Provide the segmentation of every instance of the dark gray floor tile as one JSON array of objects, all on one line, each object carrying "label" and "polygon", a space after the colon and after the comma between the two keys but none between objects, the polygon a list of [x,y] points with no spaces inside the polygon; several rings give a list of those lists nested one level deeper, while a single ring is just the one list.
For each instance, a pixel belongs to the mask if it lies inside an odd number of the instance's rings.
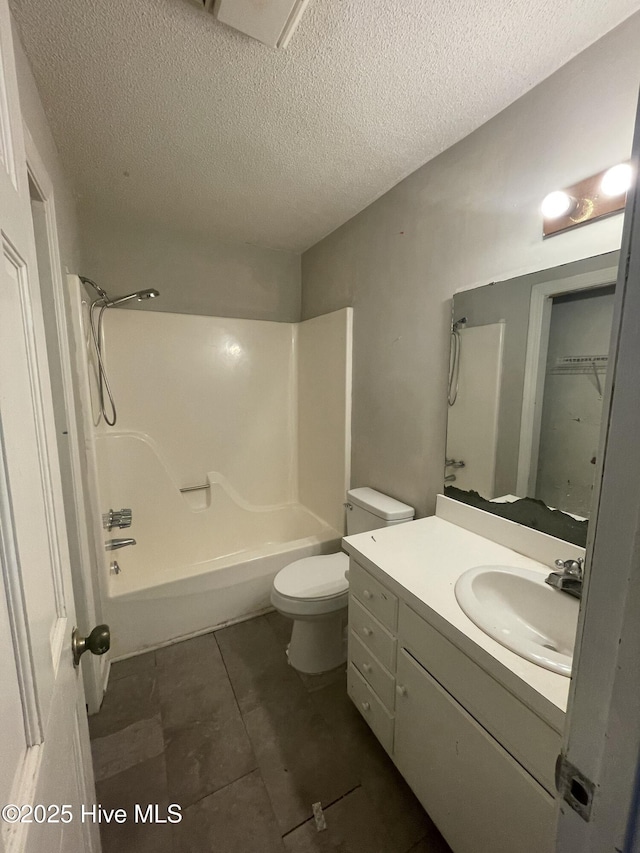
[{"label": "dark gray floor tile", "polygon": [[156,655],[160,707],[165,730],[195,722],[211,720],[237,714],[237,705],[214,634],[207,634],[159,650]]},{"label": "dark gray floor tile", "polygon": [[216,720],[192,723],[178,728],[165,731],[167,776],[170,799],[186,807],[256,769],[256,760],[241,717],[238,710],[235,716],[226,715]]},{"label": "dark gray floor tile", "polygon": [[293,624],[293,620],[287,618],[275,610],[265,615],[265,618],[275,635],[278,642],[285,650],[290,642]]},{"label": "dark gray floor tile", "polygon": [[388,853],[392,850],[381,814],[376,811],[361,788],[357,789],[323,811],[327,829],[318,832],[315,820],[311,820],[294,830],[284,838],[285,849],[291,853]]},{"label": "dark gray floor tile", "polygon": [[125,728],[106,736],[93,739],[91,743],[94,772],[96,781],[100,781],[128,769],[136,764],[158,756],[164,751],[164,740],[160,714],[156,716],[136,722]]},{"label": "dark gray floor tile", "polygon": [[104,737],[145,719],[155,716],[159,710],[159,702],[155,670],[145,670],[138,673],[110,681],[102,706],[98,714],[89,717],[90,738]]},{"label": "dark gray floor tile", "polygon": [[283,709],[304,700],[306,696],[306,691],[296,673],[288,664],[284,648],[271,627],[268,615],[216,631],[216,636],[238,703],[243,714],[263,706]]},{"label": "dark gray floor tile", "polygon": [[452,853],[451,849],[435,827],[432,831],[412,848],[408,853]]},{"label": "dark gray floor tile", "polygon": [[297,672],[308,692],[314,692],[337,682],[344,683],[346,676],[346,663],[336,668],[323,673],[316,674],[312,674]]},{"label": "dark gray floor tile", "polygon": [[283,835],[312,815],[312,802],[332,803],[358,785],[358,774],[341,753],[333,736],[321,715],[316,712],[307,696],[306,704],[299,704],[293,714],[288,711],[281,713],[266,705],[247,714],[244,719],[275,814]]},{"label": "dark gray floor tile", "polygon": [[417,799],[347,695],[345,683],[338,682],[313,693],[310,698],[321,713],[335,736],[346,761],[356,770],[360,783],[374,807],[384,813],[385,821],[394,844],[394,853],[404,853],[427,834],[438,836],[437,830]]},{"label": "dark gray floor tile", "polygon": [[160,815],[166,814],[167,800],[167,789],[164,756],[160,755],[96,784],[97,802],[107,809],[125,808],[129,819],[124,824],[102,823],[100,828],[103,853],[174,853],[173,828],[172,824],[137,823],[134,819],[135,804],[139,804],[144,809],[149,804],[158,804]]},{"label": "dark gray floor tile", "polygon": [[284,853],[285,849],[260,774],[255,771],[186,809],[183,822],[175,828],[176,851],[180,853]]},{"label": "dark gray floor tile", "polygon": [[109,678],[109,682],[150,669],[154,669],[156,665],[155,650],[113,663],[110,668]]},{"label": "dark gray floor tile", "polygon": [[213,633],[207,633],[163,647],[155,651],[156,661],[156,667],[160,669],[172,669],[188,667],[209,667],[219,656],[217,652],[215,637]]}]

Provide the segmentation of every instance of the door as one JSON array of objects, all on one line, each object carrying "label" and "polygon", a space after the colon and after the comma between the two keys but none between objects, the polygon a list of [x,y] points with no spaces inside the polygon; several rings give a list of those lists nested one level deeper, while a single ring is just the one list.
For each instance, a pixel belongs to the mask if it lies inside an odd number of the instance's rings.
[{"label": "door", "polygon": [[[572,678],[560,780],[559,817],[556,850],[560,853],[638,853],[640,849],[640,587],[640,376],[640,187],[637,179],[627,203],[616,293],[596,482],[598,493],[593,505],[587,547],[585,588],[578,627],[577,662]],[[640,111],[636,123],[633,160],[636,170],[640,156]]]},{"label": "door", "polygon": [[82,806],[89,810],[95,801],[83,690],[78,669],[73,666],[70,643],[75,616],[48,371],[20,113],[12,45],[11,24],[7,0],[0,0],[0,317],[0,717],[2,724],[0,751],[0,852],[21,853],[100,851],[96,824],[82,817]]}]

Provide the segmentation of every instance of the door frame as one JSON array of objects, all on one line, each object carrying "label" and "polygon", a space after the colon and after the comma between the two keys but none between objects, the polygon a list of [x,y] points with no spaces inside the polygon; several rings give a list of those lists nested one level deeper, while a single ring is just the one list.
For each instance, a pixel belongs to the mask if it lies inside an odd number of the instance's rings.
[{"label": "door frame", "polygon": [[[615,297],[609,367],[607,375],[592,517],[588,535],[585,585],[578,630],[563,749],[566,760],[594,785],[590,818],[586,821],[560,797],[556,853],[599,853],[603,851],[640,852],[640,718],[637,711],[640,706],[640,452],[640,385],[637,370],[640,341],[640,186],[637,181],[634,190],[629,192],[624,224],[620,264]],[[640,108],[636,120],[633,161],[636,176],[640,159]]]},{"label": "door frame", "polygon": [[553,298],[577,291],[594,289],[617,282],[618,269],[616,265],[534,285],[531,292],[524,379],[516,490],[516,495],[535,497],[544,388]]},{"label": "door frame", "polygon": [[[22,122],[27,171],[42,200],[47,232],[47,247],[55,312],[55,332],[66,418],[67,442],[58,442],[58,453],[67,457],[61,467],[65,500],[65,522],[71,558],[72,579],[77,621],[82,633],[102,621],[100,598],[96,585],[98,574],[98,559],[93,502],[87,499],[89,491],[83,458],[84,435],[77,402],[77,379],[73,369],[71,346],[72,338],[67,315],[62,264],[60,256],[54,190],[52,181],[27,126]],[[82,671],[87,709],[90,714],[99,710],[104,694],[106,661],[101,657],[90,655],[83,658]]]}]

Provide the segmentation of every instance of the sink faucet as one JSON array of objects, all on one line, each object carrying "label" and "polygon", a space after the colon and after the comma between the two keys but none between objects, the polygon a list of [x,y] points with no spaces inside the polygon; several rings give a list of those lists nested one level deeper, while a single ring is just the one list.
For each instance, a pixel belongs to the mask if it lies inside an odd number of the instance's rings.
[{"label": "sink faucet", "polygon": [[550,574],[545,580],[546,583],[557,589],[575,597],[581,598],[583,581],[583,558],[577,560],[573,559],[563,560],[559,559],[555,560],[555,565],[559,570]]},{"label": "sink faucet", "polygon": [[127,546],[136,544],[136,540],[132,538],[113,538],[105,541],[105,549],[108,551],[116,550]]}]

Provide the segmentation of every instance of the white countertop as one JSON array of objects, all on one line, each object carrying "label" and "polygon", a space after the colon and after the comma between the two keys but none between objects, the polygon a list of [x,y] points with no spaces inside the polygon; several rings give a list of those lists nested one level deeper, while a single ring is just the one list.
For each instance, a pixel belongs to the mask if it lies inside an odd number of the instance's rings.
[{"label": "white countertop", "polygon": [[552,726],[562,732],[570,682],[569,678],[552,672],[520,657],[488,636],[470,620],[458,605],[454,591],[455,582],[464,571],[480,565],[506,565],[535,570],[546,576],[551,570],[548,566],[436,516],[345,537],[343,547],[418,613]]}]

